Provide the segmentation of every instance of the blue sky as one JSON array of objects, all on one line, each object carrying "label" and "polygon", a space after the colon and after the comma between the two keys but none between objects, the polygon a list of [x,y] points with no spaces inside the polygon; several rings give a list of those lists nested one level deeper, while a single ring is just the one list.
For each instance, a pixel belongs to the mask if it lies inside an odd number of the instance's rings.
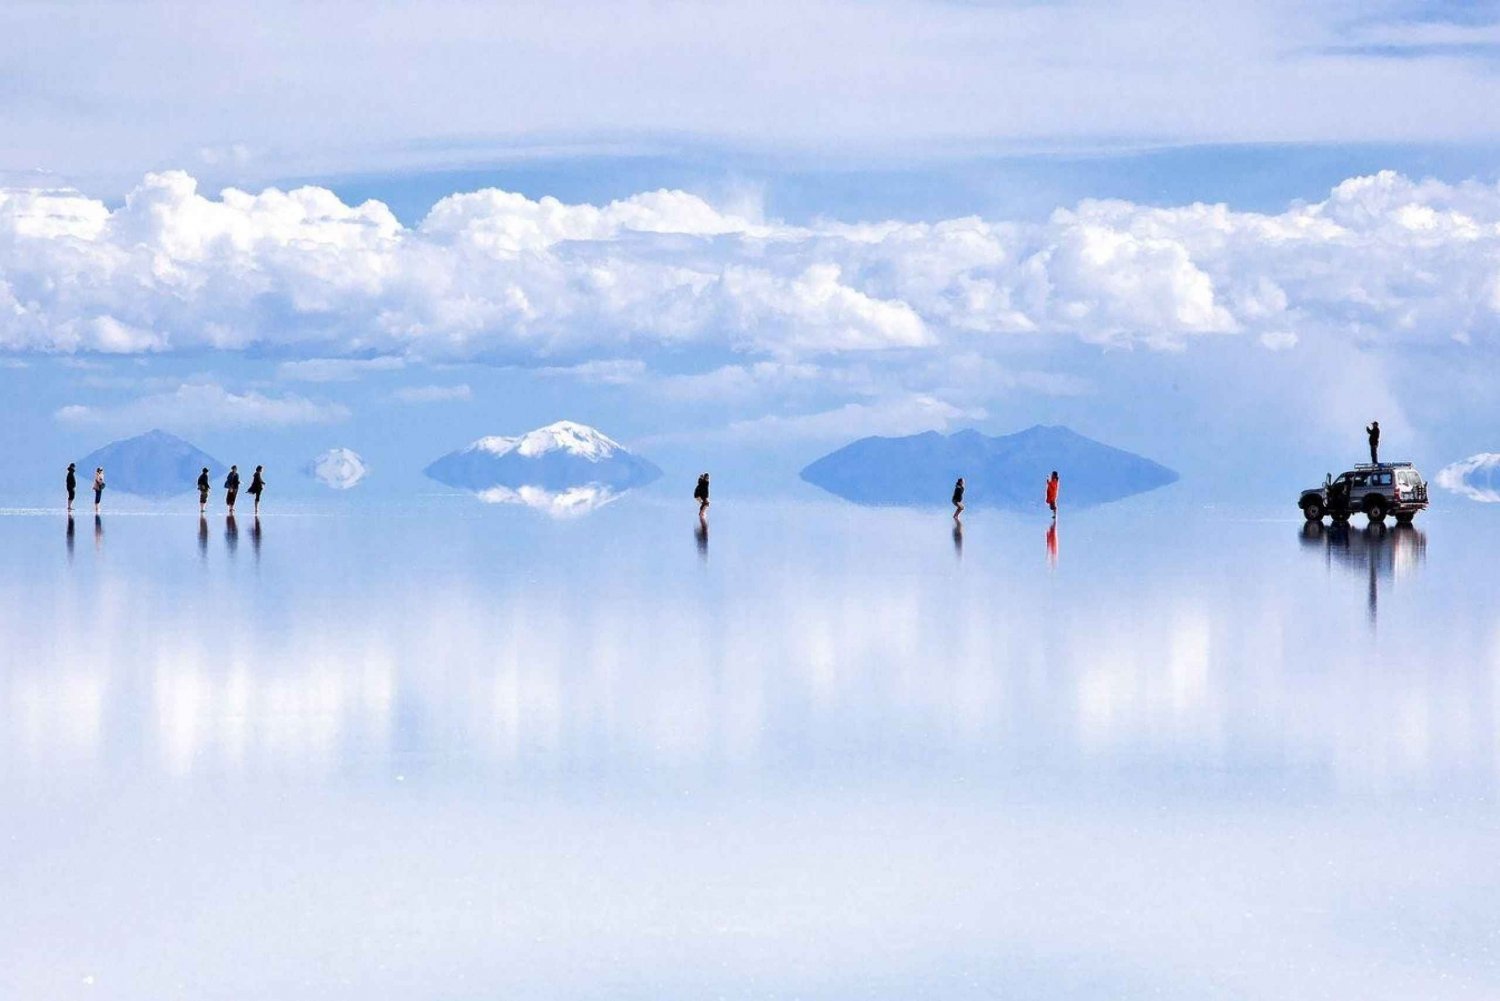
[{"label": "blue sky", "polygon": [[563,417],[596,424],[676,474],[711,465],[764,493],[814,457],[862,434],[1058,423],[1170,463],[1213,494],[1248,458],[1297,483],[1358,455],[1364,421],[1379,416],[1394,447],[1433,467],[1497,446],[1491,387],[1500,312],[1500,110],[1494,101],[1500,20],[1495,5],[1061,3],[471,4],[290,6],[65,5],[20,2],[0,11],[0,378],[13,418],[0,428],[0,494],[29,495],[60,463],[112,439],[162,425],[222,456],[292,470],[326,447],[352,446],[371,462],[370,490],[419,491],[423,463],[483,433],[515,433]]}]

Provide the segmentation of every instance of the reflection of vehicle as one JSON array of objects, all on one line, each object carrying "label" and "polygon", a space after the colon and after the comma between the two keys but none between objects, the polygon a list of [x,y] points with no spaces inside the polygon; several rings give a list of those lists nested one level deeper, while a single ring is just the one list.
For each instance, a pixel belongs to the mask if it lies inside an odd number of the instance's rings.
[{"label": "reflection of vehicle", "polygon": [[1337,564],[1350,571],[1367,576],[1367,601],[1372,622],[1376,615],[1381,581],[1397,582],[1414,574],[1425,561],[1426,533],[1409,525],[1397,526],[1394,530],[1376,522],[1361,530],[1350,528],[1346,522],[1336,521],[1328,528],[1320,521],[1311,521],[1302,526],[1300,540],[1304,548],[1322,551],[1330,568]]},{"label": "reflection of vehicle", "polygon": [[1426,508],[1428,503],[1427,484],[1410,462],[1359,464],[1335,478],[1330,476],[1322,487],[1302,491],[1298,504],[1308,522],[1320,522],[1326,514],[1336,521],[1346,521],[1354,512],[1363,512],[1372,524],[1381,524],[1388,514],[1394,515],[1399,524],[1410,525],[1418,512]]}]

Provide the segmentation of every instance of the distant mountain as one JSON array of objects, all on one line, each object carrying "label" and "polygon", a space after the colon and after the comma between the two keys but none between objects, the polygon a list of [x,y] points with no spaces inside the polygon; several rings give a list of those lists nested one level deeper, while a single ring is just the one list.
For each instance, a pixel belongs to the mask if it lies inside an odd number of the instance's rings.
[{"label": "distant mountain", "polygon": [[349,448],[338,447],[327,450],[311,460],[305,468],[307,474],[330,488],[341,490],[351,489],[360,483],[368,474],[368,467],[360,455]]},{"label": "distant mountain", "polygon": [[947,504],[957,477],[966,479],[965,504],[1012,508],[1034,508],[1043,505],[1044,481],[1053,469],[1060,471],[1063,505],[1082,506],[1101,504],[1154,489],[1178,480],[1176,472],[1146,458],[1094,441],[1063,426],[1035,426],[1008,436],[990,437],[970,429],[945,436],[935,431],[899,438],[870,437],[854,442],[810,464],[801,472],[802,479],[849,500],[868,505],[939,506]]},{"label": "distant mountain", "polygon": [[1500,503],[1500,453],[1479,453],[1442,468],[1434,477],[1435,482],[1445,489],[1479,502],[1488,503]]},{"label": "distant mountain", "polygon": [[615,493],[648,483],[661,476],[661,469],[593,428],[570,421],[561,421],[516,437],[484,437],[462,449],[442,456],[425,468],[426,475],[442,483],[477,492],[506,488],[514,492],[526,487],[550,494],[561,494],[579,487],[594,486]]},{"label": "distant mountain", "polygon": [[193,491],[202,467],[207,466],[214,477],[220,477],[228,467],[187,441],[160,430],[153,430],[144,434],[111,443],[76,461],[80,491],[90,485],[95,467],[103,467],[108,490],[128,493],[149,498],[164,498]]}]

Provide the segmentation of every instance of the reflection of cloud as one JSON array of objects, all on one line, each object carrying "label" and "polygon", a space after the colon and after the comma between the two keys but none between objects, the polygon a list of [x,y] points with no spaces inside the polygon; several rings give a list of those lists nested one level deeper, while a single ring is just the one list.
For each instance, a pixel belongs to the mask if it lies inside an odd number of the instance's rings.
[{"label": "reflection of cloud", "polygon": [[313,459],[307,468],[308,474],[331,488],[342,490],[351,489],[362,481],[368,474],[368,468],[361,456],[351,449],[340,447],[327,450]]},{"label": "reflection of cloud", "polygon": [[596,483],[591,483],[559,490],[550,490],[537,486],[504,487],[498,486],[475,492],[478,498],[487,503],[520,505],[536,510],[555,518],[577,517],[589,513],[617,500],[624,493]]},{"label": "reflection of cloud", "polygon": [[1500,491],[1495,484],[1495,473],[1500,470],[1500,453],[1479,453],[1466,459],[1446,466],[1437,473],[1434,479],[1439,486],[1475,501],[1486,503],[1500,503]]}]

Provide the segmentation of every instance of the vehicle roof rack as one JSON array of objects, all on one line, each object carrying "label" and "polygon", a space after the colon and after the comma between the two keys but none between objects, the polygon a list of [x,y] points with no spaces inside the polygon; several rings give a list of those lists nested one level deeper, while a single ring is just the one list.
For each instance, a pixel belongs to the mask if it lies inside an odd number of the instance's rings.
[{"label": "vehicle roof rack", "polygon": [[1375,470],[1389,468],[1406,467],[1410,467],[1414,464],[1409,460],[1375,463],[1356,464],[1353,468],[1356,470]]}]

